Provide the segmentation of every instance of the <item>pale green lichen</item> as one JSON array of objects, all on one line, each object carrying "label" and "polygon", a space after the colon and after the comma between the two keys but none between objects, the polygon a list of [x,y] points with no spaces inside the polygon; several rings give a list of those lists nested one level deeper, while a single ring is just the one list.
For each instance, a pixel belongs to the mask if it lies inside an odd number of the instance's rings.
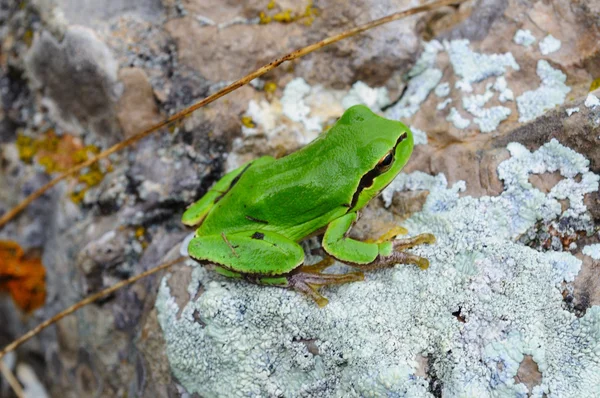
[{"label": "pale green lichen", "polygon": [[512,90],[508,88],[508,85],[505,76],[501,76],[496,79],[496,81],[493,86],[493,89],[499,93],[499,101],[503,103],[509,101],[514,101],[514,94]]},{"label": "pale green lichen", "polygon": [[469,119],[464,118],[460,113],[455,107],[452,107],[449,114],[446,119],[446,120],[452,122],[453,126],[459,129],[463,129],[467,128],[470,124],[471,123]]},{"label": "pale green lichen", "polygon": [[[498,167],[506,189],[499,197],[460,197],[464,182],[449,188],[443,175],[434,177],[421,173],[402,175],[382,194],[388,205],[395,190],[430,190],[424,208],[405,222],[411,233],[434,232],[439,240],[435,245],[418,247],[412,251],[430,259],[431,267],[425,271],[406,265],[366,274],[366,281],[324,290],[331,302],[322,310],[301,294],[281,289],[256,286],[245,282],[223,278],[196,266],[188,290],[190,301],[180,311],[164,278],[157,299],[158,317],[165,336],[167,354],[175,377],[188,391],[206,397],[282,396],[289,397],[431,397],[430,378],[424,377],[416,358],[429,358],[430,375],[434,373],[443,396],[458,397],[525,396],[526,387],[514,378],[523,355],[532,355],[544,377],[531,393],[535,397],[593,397],[600,382],[600,307],[592,307],[579,319],[564,308],[559,285],[573,280],[581,263],[568,253],[539,252],[515,242],[516,237],[541,220],[563,216],[557,198],[567,195],[572,203],[572,216],[583,216],[585,209],[580,207],[584,193],[598,190],[598,176],[588,171],[588,162],[580,155],[554,141],[532,153],[519,144],[508,146],[512,156]],[[558,170],[565,177],[548,195],[537,190],[528,181],[531,174]],[[200,283],[206,289],[194,302]]]},{"label": "pale green lichen", "polygon": [[434,91],[435,93],[438,97],[445,97],[449,95],[450,91],[450,86],[448,82],[444,82],[437,85]]},{"label": "pale green lichen", "polygon": [[511,109],[501,106],[496,106],[488,108],[484,108],[484,105],[493,97],[493,93],[489,90],[490,85],[484,94],[467,96],[463,97],[463,108],[476,117],[472,120],[479,126],[481,132],[486,133],[495,131],[500,123],[507,118],[511,113]]},{"label": "pale green lichen", "polygon": [[548,110],[564,103],[565,98],[571,89],[565,84],[566,80],[566,75],[559,70],[552,68],[548,62],[544,60],[539,60],[537,66],[537,73],[541,80],[541,84],[539,88],[535,90],[525,92],[516,99],[519,113],[519,122],[526,122],[532,120],[541,115]]},{"label": "pale green lichen", "polygon": [[437,110],[444,110],[451,102],[452,104],[452,99],[450,98],[448,98],[443,101],[439,103],[438,104],[436,107]]},{"label": "pale green lichen", "polygon": [[425,48],[415,65],[408,74],[409,78],[406,91],[397,103],[386,111],[386,117],[393,119],[400,120],[408,118],[412,116],[419,110],[420,106],[425,100],[433,89],[438,85],[442,77],[442,71],[434,67],[438,52],[443,48],[439,42],[434,40],[434,41],[424,43]]},{"label": "pale green lichen", "polygon": [[410,126],[410,129],[413,134],[414,145],[426,145],[428,142],[427,134],[423,131],[413,126]]},{"label": "pale green lichen", "polygon": [[592,244],[584,247],[582,251],[583,254],[588,256],[596,260],[600,260],[600,244]]},{"label": "pale green lichen", "polygon": [[553,36],[550,34],[540,41],[539,46],[540,51],[543,55],[547,55],[554,52],[558,51],[561,47],[561,41],[557,39]]},{"label": "pale green lichen", "polygon": [[502,54],[486,54],[474,52],[470,49],[468,40],[454,40],[444,42],[444,46],[448,54],[455,73],[463,79],[467,84],[478,82],[493,76],[500,76],[505,74],[507,66],[515,70],[520,69],[513,56],[510,52]]},{"label": "pale green lichen", "polygon": [[358,80],[352,87],[346,96],[342,100],[342,105],[346,110],[352,106],[360,104],[365,105],[374,111],[379,111],[390,103],[388,90],[384,87],[372,88],[363,82]]},{"label": "pale green lichen", "polygon": [[527,47],[531,46],[536,40],[535,36],[533,36],[532,32],[529,30],[518,29],[513,38],[513,41],[517,44]]},{"label": "pale green lichen", "polygon": [[593,94],[591,93],[590,92],[587,96],[585,102],[584,100],[584,104],[586,107],[594,109],[596,107],[600,106],[600,99]]}]

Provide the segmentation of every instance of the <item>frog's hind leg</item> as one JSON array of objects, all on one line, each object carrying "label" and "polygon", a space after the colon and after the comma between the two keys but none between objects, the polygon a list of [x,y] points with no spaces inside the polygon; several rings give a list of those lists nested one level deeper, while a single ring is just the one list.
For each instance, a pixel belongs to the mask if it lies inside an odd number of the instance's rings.
[{"label": "frog's hind leg", "polygon": [[[191,257],[200,262],[206,262],[214,264],[220,267],[220,274],[224,270],[241,275],[252,281],[264,278],[265,282],[271,279],[276,279],[291,272],[302,264],[304,260],[304,251],[300,245],[284,236],[270,231],[249,230],[240,232],[226,233],[196,237],[190,241],[188,252]],[[268,284],[278,284],[276,283],[264,283]]]},{"label": "frog's hind leg", "polygon": [[324,274],[319,270],[315,269],[313,264],[313,266],[300,267],[297,272],[288,277],[288,287],[305,294],[313,299],[321,308],[328,304],[328,299],[323,296],[318,292],[318,288],[323,286],[348,283],[365,280],[363,272],[354,272],[342,274]]}]

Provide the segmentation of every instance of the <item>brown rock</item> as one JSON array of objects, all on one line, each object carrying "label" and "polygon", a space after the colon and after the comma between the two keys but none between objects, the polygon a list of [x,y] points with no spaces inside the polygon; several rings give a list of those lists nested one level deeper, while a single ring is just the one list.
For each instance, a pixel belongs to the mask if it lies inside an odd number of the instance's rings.
[{"label": "brown rock", "polygon": [[522,383],[526,385],[531,394],[533,387],[540,385],[542,380],[542,374],[539,370],[537,363],[533,359],[533,357],[529,355],[525,355],[518,369],[517,374],[514,379],[515,379],[515,383]]},{"label": "brown rock", "polygon": [[123,130],[125,138],[128,138],[135,134],[140,132],[157,123],[162,119],[154,98],[153,90],[143,69],[137,68],[124,68],[119,71],[119,80],[124,84],[124,91],[118,102],[118,107],[117,116]]}]

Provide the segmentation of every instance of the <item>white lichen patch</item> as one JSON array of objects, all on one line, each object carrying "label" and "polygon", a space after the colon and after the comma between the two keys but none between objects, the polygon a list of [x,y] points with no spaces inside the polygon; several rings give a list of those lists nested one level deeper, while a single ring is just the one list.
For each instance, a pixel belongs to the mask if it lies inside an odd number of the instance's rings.
[{"label": "white lichen patch", "polygon": [[307,131],[320,132],[322,127],[322,121],[318,118],[309,116],[311,110],[309,106],[305,103],[304,99],[311,91],[311,87],[301,78],[295,78],[286,85],[281,99],[282,113],[293,121],[302,123]]},{"label": "white lichen patch", "polygon": [[445,82],[438,84],[435,89],[434,92],[438,97],[445,97],[449,95],[450,91],[450,85],[448,82]]},{"label": "white lichen patch", "polygon": [[433,89],[437,86],[442,77],[442,71],[434,67],[438,52],[443,48],[440,43],[434,40],[434,41],[424,43],[424,50],[414,66],[408,74],[409,78],[406,91],[400,100],[393,106],[386,111],[386,117],[397,120],[409,118],[414,115]]},{"label": "white lichen patch", "polygon": [[600,260],[600,244],[593,244],[585,246],[582,250],[582,253],[596,260]]},{"label": "white lichen patch", "polygon": [[586,107],[594,109],[596,107],[600,106],[600,99],[593,94],[591,93],[590,92],[587,96],[585,101],[584,104]]},{"label": "white lichen patch", "polygon": [[557,39],[553,36],[550,34],[540,41],[539,46],[540,51],[543,55],[547,55],[554,52],[558,51],[561,47],[561,41]]},{"label": "white lichen patch", "polygon": [[[411,233],[433,232],[438,238],[437,244],[415,248],[412,252],[429,258],[431,266],[425,272],[409,265],[367,273],[365,281],[323,290],[331,302],[322,309],[300,294],[282,289],[263,287],[221,277],[196,266],[188,291],[191,300],[180,310],[164,278],[157,299],[158,316],[166,341],[166,349],[173,373],[188,392],[208,397],[286,396],[345,397],[431,397],[430,382],[417,367],[416,357],[429,357],[430,375],[435,374],[443,396],[456,397],[526,396],[527,387],[514,379],[523,356],[531,354],[544,378],[533,391],[533,397],[592,397],[600,383],[600,307],[589,308],[584,317],[578,319],[563,307],[560,283],[573,281],[581,262],[568,253],[539,252],[515,242],[515,237],[541,219],[557,216],[561,211],[555,195],[540,192],[528,183],[529,174],[558,170],[565,178],[565,186],[579,186],[573,196],[598,189],[598,177],[590,173],[584,158],[554,141],[532,153],[516,143],[509,148],[513,156],[499,166],[506,190],[498,197],[458,197],[464,182],[448,189],[444,176],[431,177],[420,172],[401,176],[387,189],[426,189],[431,191],[422,210],[405,222]],[[201,282],[205,293],[192,301]],[[581,173],[579,183],[573,178]]]},{"label": "white lichen patch", "polygon": [[433,40],[428,42],[423,42],[423,51],[415,63],[412,69],[408,72],[408,76],[411,77],[417,76],[421,74],[425,71],[434,67],[436,63],[438,53],[443,50],[443,46],[438,40]]},{"label": "white lichen patch", "polygon": [[471,123],[469,119],[464,118],[455,107],[452,107],[449,114],[446,119],[446,120],[452,122],[453,126],[459,129],[463,129],[467,128],[470,124]]},{"label": "white lichen patch", "polygon": [[513,41],[517,44],[527,47],[531,46],[532,44],[536,42],[536,38],[535,37],[530,30],[528,30],[518,29],[513,38]]},{"label": "white lichen patch", "polygon": [[444,42],[444,46],[448,54],[455,73],[462,78],[462,80],[469,84],[478,82],[493,76],[500,76],[505,74],[507,66],[515,70],[519,70],[519,66],[510,52],[502,54],[486,54],[474,52],[470,49],[468,40],[453,40]]},{"label": "white lichen patch", "polygon": [[442,74],[441,70],[434,68],[430,69],[426,69],[420,74],[411,78],[408,83],[406,91],[398,103],[393,106],[386,111],[386,117],[392,119],[399,120],[411,117],[419,110],[420,106],[425,100],[429,94],[439,82],[442,78]]},{"label": "white lichen patch", "polygon": [[413,126],[410,126],[410,129],[413,134],[414,145],[425,145],[428,143],[427,134],[423,131]]},{"label": "white lichen patch", "polygon": [[379,111],[384,107],[390,104],[389,94],[387,89],[384,87],[372,88],[360,80],[354,84],[349,92],[342,100],[342,104],[345,110],[346,109],[359,104],[365,105],[375,112]]},{"label": "white lichen patch", "polygon": [[509,101],[514,101],[514,94],[512,90],[508,88],[508,85],[505,77],[503,76],[498,77],[493,85],[493,89],[499,93],[499,101],[503,103]]},{"label": "white lichen patch", "polygon": [[438,104],[436,107],[437,110],[444,110],[452,101],[452,99],[450,98],[448,98],[443,101],[439,103]]},{"label": "white lichen patch", "polygon": [[537,66],[537,73],[541,80],[541,86],[535,90],[527,91],[517,98],[517,105],[519,113],[519,122],[526,122],[532,120],[541,115],[546,111],[564,103],[566,95],[570,92],[571,88],[566,85],[566,75],[558,69],[552,68],[548,62],[544,60],[539,60]]},{"label": "white lichen patch", "polygon": [[568,108],[565,110],[567,114],[567,116],[571,116],[574,113],[576,113],[580,111],[580,108],[578,107],[574,107],[572,108]]},{"label": "white lichen patch", "polygon": [[472,120],[479,126],[480,131],[484,133],[488,133],[496,130],[499,124],[511,114],[511,110],[507,107],[499,106],[484,108],[484,105],[493,97],[493,93],[489,89],[483,94],[463,97],[463,108],[476,117]]}]

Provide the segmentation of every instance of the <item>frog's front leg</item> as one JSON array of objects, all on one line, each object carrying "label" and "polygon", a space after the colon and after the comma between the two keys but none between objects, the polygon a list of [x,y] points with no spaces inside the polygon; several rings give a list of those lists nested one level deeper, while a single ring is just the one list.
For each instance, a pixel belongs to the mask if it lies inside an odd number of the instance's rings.
[{"label": "frog's front leg", "polygon": [[396,264],[414,264],[423,269],[429,268],[429,261],[422,257],[407,253],[402,251],[417,245],[435,243],[435,237],[431,234],[422,234],[411,238],[380,242],[370,243],[359,241],[347,237],[348,232],[357,218],[357,213],[349,213],[331,222],[328,226],[323,239],[323,247],[326,252],[340,261],[363,270],[368,270],[391,267]]}]

